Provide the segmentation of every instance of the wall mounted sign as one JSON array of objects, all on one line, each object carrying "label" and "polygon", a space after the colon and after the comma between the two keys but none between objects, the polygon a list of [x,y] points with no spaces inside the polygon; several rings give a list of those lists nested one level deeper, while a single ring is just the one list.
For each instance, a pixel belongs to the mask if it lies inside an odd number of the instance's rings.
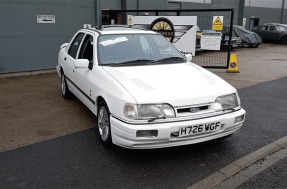
[{"label": "wall mounted sign", "polygon": [[168,19],[163,17],[159,17],[161,18],[158,18],[152,22],[149,29],[156,32],[161,34],[162,35],[171,42],[175,41],[174,40],[175,32],[172,22]]},{"label": "wall mounted sign", "polygon": [[213,23],[212,30],[217,30],[215,31],[223,30],[223,16],[213,16]]},{"label": "wall mounted sign", "polygon": [[196,16],[136,16],[128,15],[127,19],[132,21],[133,25],[148,29],[159,33],[172,43],[176,48],[184,54],[190,54],[195,55],[196,34],[197,18]]},{"label": "wall mounted sign", "polygon": [[55,15],[37,15],[37,23],[55,23]]},{"label": "wall mounted sign", "polygon": [[217,35],[203,34],[201,38],[201,49],[204,50],[220,50],[221,40],[221,35]]}]

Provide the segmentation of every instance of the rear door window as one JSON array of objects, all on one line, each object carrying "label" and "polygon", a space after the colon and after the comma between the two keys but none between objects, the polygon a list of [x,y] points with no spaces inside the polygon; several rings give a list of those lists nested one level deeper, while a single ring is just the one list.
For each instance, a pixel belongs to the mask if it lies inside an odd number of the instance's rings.
[{"label": "rear door window", "polygon": [[258,29],[261,30],[267,30],[268,28],[268,26],[262,26]]},{"label": "rear door window", "polygon": [[270,26],[269,29],[269,31],[275,31],[275,26]]}]

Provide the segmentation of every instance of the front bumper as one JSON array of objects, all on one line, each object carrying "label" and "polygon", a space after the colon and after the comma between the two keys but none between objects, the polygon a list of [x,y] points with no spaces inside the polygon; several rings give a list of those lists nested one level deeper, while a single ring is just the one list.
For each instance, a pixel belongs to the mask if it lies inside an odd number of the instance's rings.
[{"label": "front bumper", "polygon": [[[150,123],[138,125],[126,123],[112,116],[110,118],[112,138],[113,143],[120,146],[127,148],[141,149],[158,148],[177,146],[198,143],[211,140],[229,135],[233,133],[242,127],[244,120],[234,125],[235,118],[244,115],[244,119],[246,113],[244,109],[240,109],[240,110],[226,114],[200,119],[184,121],[172,122],[157,123],[149,124]],[[218,131],[183,137],[174,136],[174,133],[177,133],[181,127],[214,122],[218,122],[219,120],[221,123],[221,129]],[[137,137],[136,132],[140,130],[157,130],[158,132],[157,137]]]}]

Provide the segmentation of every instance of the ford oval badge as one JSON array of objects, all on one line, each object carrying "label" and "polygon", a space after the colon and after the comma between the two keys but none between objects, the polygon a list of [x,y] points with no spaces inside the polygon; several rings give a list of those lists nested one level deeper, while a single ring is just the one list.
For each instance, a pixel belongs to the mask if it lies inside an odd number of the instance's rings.
[{"label": "ford oval badge", "polygon": [[199,112],[201,110],[198,108],[194,107],[190,109],[190,112],[193,113]]}]

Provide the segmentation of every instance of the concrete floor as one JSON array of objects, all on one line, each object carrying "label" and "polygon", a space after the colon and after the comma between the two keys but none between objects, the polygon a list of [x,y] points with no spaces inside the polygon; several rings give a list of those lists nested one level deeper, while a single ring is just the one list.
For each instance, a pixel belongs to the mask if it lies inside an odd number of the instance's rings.
[{"label": "concrete floor", "polygon": [[239,48],[232,52],[236,54],[239,66],[240,73],[226,73],[225,70],[210,70],[215,73],[227,81],[236,88],[238,89],[255,85],[261,83],[281,78],[287,76],[287,45],[277,44],[263,43],[257,48]]}]

